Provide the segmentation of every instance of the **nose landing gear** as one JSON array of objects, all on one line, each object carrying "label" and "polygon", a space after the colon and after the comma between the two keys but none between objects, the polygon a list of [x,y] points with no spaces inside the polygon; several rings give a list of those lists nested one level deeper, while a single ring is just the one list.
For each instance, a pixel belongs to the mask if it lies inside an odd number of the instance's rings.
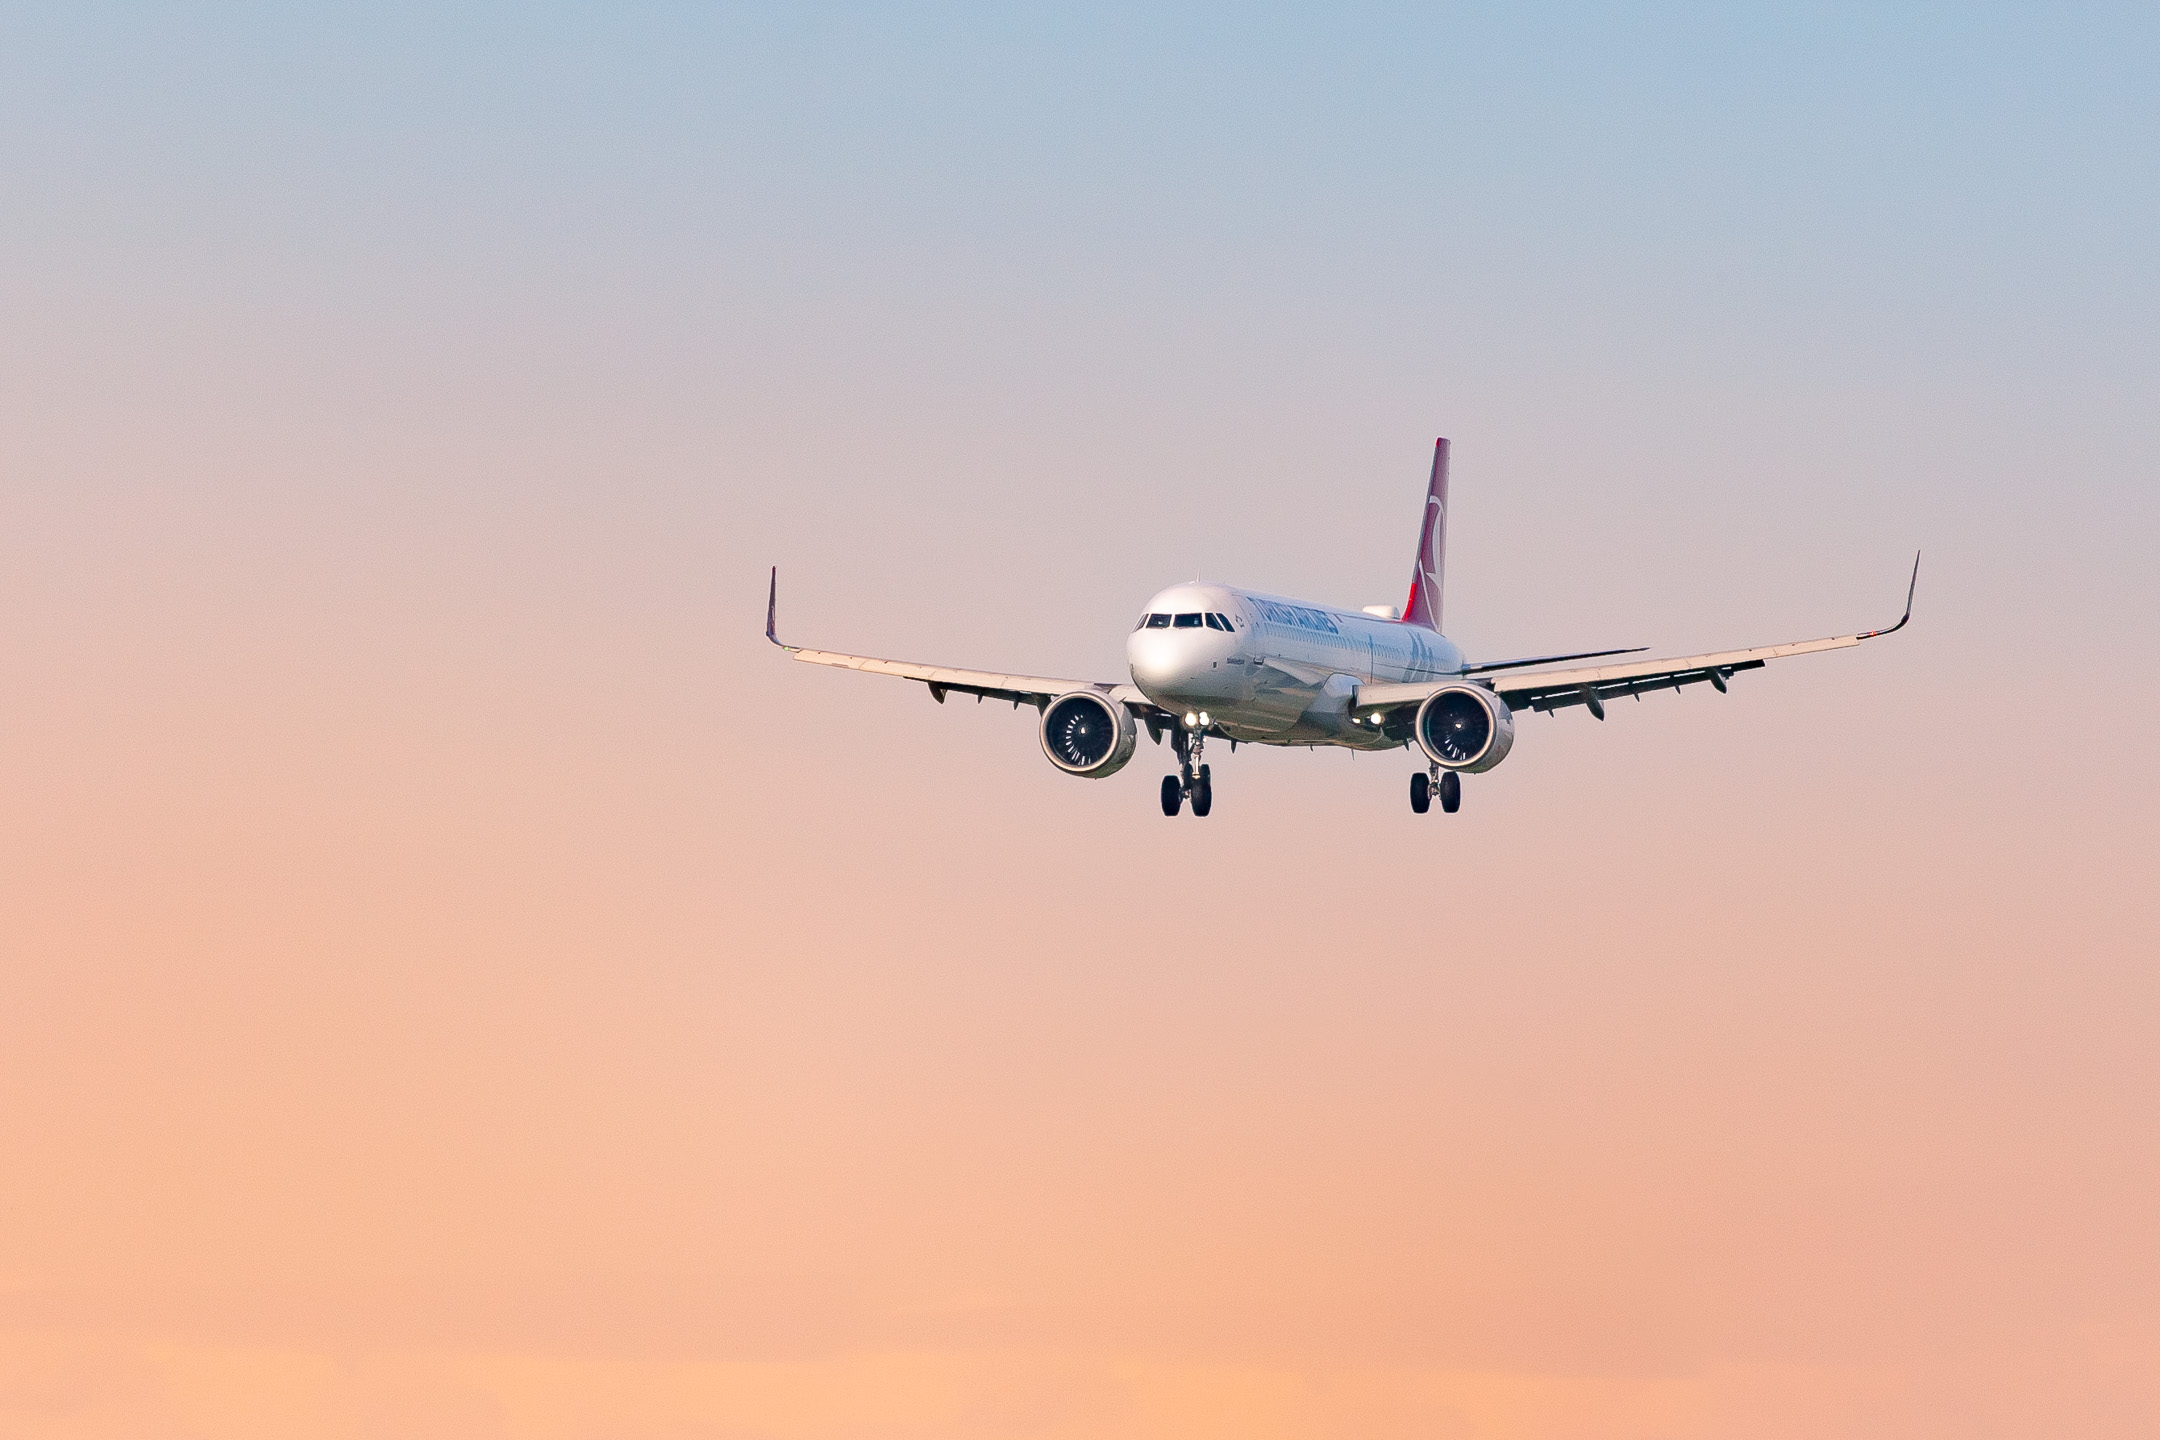
[{"label": "nose landing gear", "polygon": [[1164,777],[1161,787],[1161,804],[1165,817],[1178,814],[1184,800],[1189,797],[1193,814],[1198,817],[1209,816],[1212,806],[1211,768],[1201,761],[1205,731],[1178,729],[1172,732],[1172,745],[1179,761],[1179,774]]},{"label": "nose landing gear", "polygon": [[1410,804],[1414,813],[1423,814],[1428,812],[1433,794],[1437,791],[1443,812],[1452,814],[1459,810],[1461,802],[1461,782],[1459,774],[1453,771],[1442,772],[1436,764],[1430,773],[1414,773],[1411,778]]}]

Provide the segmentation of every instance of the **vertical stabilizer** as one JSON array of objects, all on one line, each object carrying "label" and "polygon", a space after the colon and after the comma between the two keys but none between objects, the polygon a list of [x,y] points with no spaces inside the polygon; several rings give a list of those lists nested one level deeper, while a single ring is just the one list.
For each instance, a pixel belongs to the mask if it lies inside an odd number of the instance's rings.
[{"label": "vertical stabilizer", "polygon": [[1440,631],[1448,493],[1449,441],[1444,437],[1437,440],[1426,503],[1424,507],[1412,583],[1402,616],[1402,622]]}]

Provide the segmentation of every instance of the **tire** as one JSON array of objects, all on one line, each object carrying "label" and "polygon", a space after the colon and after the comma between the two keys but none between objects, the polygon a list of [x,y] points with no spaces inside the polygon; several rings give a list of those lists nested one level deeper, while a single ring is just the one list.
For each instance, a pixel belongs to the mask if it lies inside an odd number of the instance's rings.
[{"label": "tire", "polygon": [[1410,793],[1410,806],[1414,813],[1423,814],[1429,810],[1431,795],[1429,776],[1423,772],[1416,772],[1411,776]]},{"label": "tire", "polygon": [[1208,767],[1203,764],[1199,769],[1192,796],[1192,813],[1198,817],[1204,817],[1210,814],[1212,805],[1212,786]]},{"label": "tire", "polygon": [[1182,786],[1177,776],[1165,776],[1161,788],[1161,804],[1163,813],[1166,817],[1178,815],[1183,799]]},{"label": "tire", "polygon": [[1461,802],[1461,785],[1460,776],[1451,770],[1443,775],[1439,786],[1442,809],[1446,813],[1453,814],[1459,810]]}]

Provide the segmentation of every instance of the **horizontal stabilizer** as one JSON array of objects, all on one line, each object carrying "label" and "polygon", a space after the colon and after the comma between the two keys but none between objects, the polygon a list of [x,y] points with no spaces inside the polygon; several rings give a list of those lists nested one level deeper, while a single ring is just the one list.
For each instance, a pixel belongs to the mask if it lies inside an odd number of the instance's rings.
[{"label": "horizontal stabilizer", "polygon": [[1463,667],[1464,674],[1476,674],[1574,660],[1598,658],[1621,654],[1640,653],[1649,647],[1629,647],[1625,648],[1545,656],[1496,662],[1470,664]]}]

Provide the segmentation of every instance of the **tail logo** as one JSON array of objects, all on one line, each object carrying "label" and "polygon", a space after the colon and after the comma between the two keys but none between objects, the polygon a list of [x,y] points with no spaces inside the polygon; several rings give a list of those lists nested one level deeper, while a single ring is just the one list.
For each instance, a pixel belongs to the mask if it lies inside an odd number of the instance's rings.
[{"label": "tail logo", "polygon": [[1428,496],[1428,509],[1424,531],[1420,544],[1417,563],[1424,581],[1431,589],[1430,593],[1437,595],[1439,591],[1439,578],[1433,567],[1433,537],[1435,530],[1445,519],[1445,509],[1443,501],[1437,496]]}]

